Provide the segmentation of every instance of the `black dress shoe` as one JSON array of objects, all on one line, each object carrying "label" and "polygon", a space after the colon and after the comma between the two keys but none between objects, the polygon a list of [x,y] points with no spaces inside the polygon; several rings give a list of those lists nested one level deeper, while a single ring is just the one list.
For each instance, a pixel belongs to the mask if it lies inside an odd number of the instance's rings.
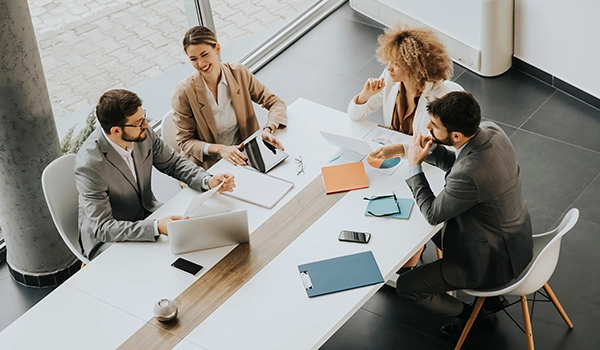
[{"label": "black dress shoe", "polygon": [[[474,323],[469,332],[469,334],[485,334],[490,332],[497,328],[499,322],[496,316],[491,314],[485,316],[477,317]],[[441,337],[446,339],[455,341],[459,339],[466,324],[465,320],[458,318],[453,321],[441,327],[439,332]]]}]

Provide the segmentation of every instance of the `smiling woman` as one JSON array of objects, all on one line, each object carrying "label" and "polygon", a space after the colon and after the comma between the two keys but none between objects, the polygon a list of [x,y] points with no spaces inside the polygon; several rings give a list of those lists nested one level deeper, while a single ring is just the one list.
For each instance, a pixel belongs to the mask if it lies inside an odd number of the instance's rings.
[{"label": "smiling woman", "polygon": [[254,111],[253,102],[268,110],[268,120],[262,131],[262,139],[283,150],[282,146],[273,134],[276,129],[285,127],[287,119],[285,102],[271,92],[242,64],[220,63],[221,45],[217,42],[215,34],[209,29],[203,26],[196,26],[187,31],[183,40],[183,48],[195,71],[176,86],[172,99],[174,115],[173,120],[177,129],[176,139],[184,156],[207,169],[222,157],[235,165],[246,165],[246,158],[241,151],[241,142],[260,129],[260,125]]}]

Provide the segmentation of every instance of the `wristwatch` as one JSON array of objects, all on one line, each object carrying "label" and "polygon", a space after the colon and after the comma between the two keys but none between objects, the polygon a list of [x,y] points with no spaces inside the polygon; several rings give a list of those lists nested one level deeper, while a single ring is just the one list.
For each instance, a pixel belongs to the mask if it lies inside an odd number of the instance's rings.
[{"label": "wristwatch", "polygon": [[274,131],[274,130],[270,125],[266,125],[263,129],[264,130],[268,128],[272,134]]},{"label": "wristwatch", "polygon": [[206,175],[202,180],[201,184],[201,188],[206,191],[210,190],[209,183],[210,178],[212,178],[212,175]]}]

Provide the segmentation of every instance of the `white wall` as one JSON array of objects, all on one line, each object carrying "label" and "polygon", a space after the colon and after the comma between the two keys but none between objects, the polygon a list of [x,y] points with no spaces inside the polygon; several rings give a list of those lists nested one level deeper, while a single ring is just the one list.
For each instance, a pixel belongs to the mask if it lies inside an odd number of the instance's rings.
[{"label": "white wall", "polygon": [[600,1],[596,0],[515,0],[515,29],[514,56],[590,94],[600,98],[600,71],[599,67],[600,59]]}]

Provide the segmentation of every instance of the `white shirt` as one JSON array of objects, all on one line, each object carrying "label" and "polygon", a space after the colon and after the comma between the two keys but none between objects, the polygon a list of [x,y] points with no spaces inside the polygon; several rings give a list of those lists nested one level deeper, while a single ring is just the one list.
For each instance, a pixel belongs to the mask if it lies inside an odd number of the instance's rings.
[{"label": "white shirt", "polygon": [[[135,146],[135,143],[131,143],[126,149],[124,149],[112,141],[105,132],[103,128],[102,130],[103,134],[109,143],[117,152],[124,160],[128,167],[130,169],[134,179],[137,184],[137,177],[135,169],[134,160],[133,162],[132,152]],[[157,237],[160,235],[158,229],[158,224],[157,220],[154,220],[154,236]]]},{"label": "white shirt", "polygon": [[137,177],[136,173],[133,159],[132,154],[133,148],[134,150],[135,143],[131,143],[131,145],[124,149],[112,141],[108,136],[102,128],[102,130],[104,135],[107,140],[111,145],[124,160],[128,167],[130,169],[135,181],[137,182]]},{"label": "white shirt", "polygon": [[[203,79],[211,109],[216,123],[219,143],[225,145],[236,145],[240,143],[239,128],[236,116],[233,107],[231,97],[226,79],[224,74],[222,71],[220,81],[217,86],[218,98],[217,96],[218,102],[216,101],[212,92],[208,87],[206,83]],[[204,148],[204,154],[208,154],[208,143]]]}]

